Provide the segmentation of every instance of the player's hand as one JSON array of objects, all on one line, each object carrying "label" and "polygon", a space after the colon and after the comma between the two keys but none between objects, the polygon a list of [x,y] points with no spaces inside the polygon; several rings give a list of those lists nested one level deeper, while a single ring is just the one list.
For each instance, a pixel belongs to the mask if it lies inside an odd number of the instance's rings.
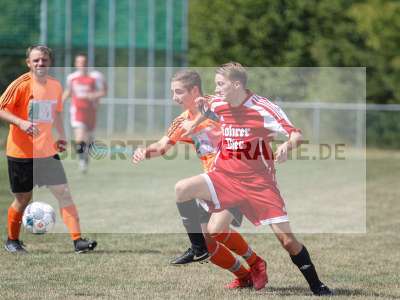
[{"label": "player's hand", "polygon": [[20,129],[30,136],[36,137],[39,136],[40,132],[39,128],[38,128],[36,123],[30,122],[32,121],[21,120],[19,124],[18,124]]},{"label": "player's hand", "polygon": [[286,142],[277,147],[277,149],[274,154],[275,156],[275,160],[273,160],[277,163],[282,163],[286,161],[287,161],[288,157],[288,143]]},{"label": "player's hand", "polygon": [[187,137],[191,134],[192,134],[195,128],[195,122],[193,121],[188,120],[184,120],[180,125],[180,129],[182,130],[182,137]]},{"label": "player's hand", "polygon": [[142,161],[146,158],[146,149],[142,147],[138,147],[133,154],[131,159],[132,163],[137,164]]},{"label": "player's hand", "polygon": [[91,92],[87,92],[86,94],[85,92],[85,98],[90,101],[94,102],[97,98],[95,97],[95,93]]},{"label": "player's hand", "polygon": [[195,100],[196,106],[198,107],[202,107],[206,104],[204,103],[207,103],[207,99],[205,97],[201,96],[199,98],[198,96]]},{"label": "player's hand", "polygon": [[58,152],[61,153],[65,151],[66,151],[67,147],[67,141],[64,139],[60,139],[56,141],[55,146]]}]

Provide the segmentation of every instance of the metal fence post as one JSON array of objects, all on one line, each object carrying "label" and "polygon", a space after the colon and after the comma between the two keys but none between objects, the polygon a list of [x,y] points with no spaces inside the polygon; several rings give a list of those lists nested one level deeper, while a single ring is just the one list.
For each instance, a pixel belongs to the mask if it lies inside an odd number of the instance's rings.
[{"label": "metal fence post", "polygon": [[360,105],[356,112],[356,135],[356,139],[355,143],[357,148],[361,148],[366,145],[365,144],[365,118],[366,108],[365,103],[364,105]]},{"label": "metal fence post", "polygon": [[47,0],[41,0],[40,11],[40,44],[45,45],[47,44],[48,28],[47,15],[48,17],[48,4]]},{"label": "metal fence post", "polygon": [[136,0],[129,0],[129,14],[128,35],[128,97],[130,101],[128,104],[127,121],[127,125],[126,129],[128,134],[132,134],[135,130],[135,104],[134,100],[135,96],[135,75],[136,55],[135,51],[136,43],[136,20],[135,16],[136,8]]},{"label": "metal fence post", "polygon": [[109,0],[109,8],[108,21],[109,19],[108,30],[109,43],[108,50],[108,98],[112,100],[107,105],[108,110],[107,111],[107,137],[111,136],[114,130],[114,105],[113,100],[115,96],[115,75],[114,71],[115,65],[115,15],[116,11],[115,4],[116,6],[115,0]]},{"label": "metal fence post", "polygon": [[[65,44],[64,65],[64,81],[68,80],[67,79],[67,77],[71,72],[71,65],[72,61],[71,57],[72,45],[72,9],[71,0],[66,0],[65,3]],[[70,136],[70,128],[68,123],[64,125],[66,129],[67,128],[66,132],[67,136]]]},{"label": "metal fence post", "polygon": [[320,111],[321,109],[319,103],[313,103],[313,143],[318,144],[319,144],[320,140]]},{"label": "metal fence post", "polygon": [[170,81],[172,76],[173,60],[173,4],[172,0],[167,0],[166,3],[166,45],[165,49],[166,53],[165,72],[165,81],[164,94],[166,105],[164,111],[164,129],[166,130],[171,122],[172,116],[172,108],[169,102],[170,100]]},{"label": "metal fence post", "polygon": [[147,110],[147,131],[150,132],[154,129],[154,84],[155,56],[155,5],[154,0],[148,0],[148,48],[147,57],[148,61],[147,66],[147,97],[148,101]]},{"label": "metal fence post", "polygon": [[96,0],[88,0],[88,51],[88,66],[92,68],[95,64],[95,10]]}]

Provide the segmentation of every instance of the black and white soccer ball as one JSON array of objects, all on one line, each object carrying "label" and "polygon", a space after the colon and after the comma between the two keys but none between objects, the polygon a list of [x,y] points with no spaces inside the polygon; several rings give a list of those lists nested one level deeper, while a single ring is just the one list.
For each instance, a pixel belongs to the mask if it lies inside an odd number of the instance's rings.
[{"label": "black and white soccer ball", "polygon": [[56,220],[56,216],[53,207],[46,203],[40,202],[33,202],[27,206],[24,212],[22,220],[23,225],[26,230],[31,233],[36,234],[43,234],[51,231],[54,226]]}]

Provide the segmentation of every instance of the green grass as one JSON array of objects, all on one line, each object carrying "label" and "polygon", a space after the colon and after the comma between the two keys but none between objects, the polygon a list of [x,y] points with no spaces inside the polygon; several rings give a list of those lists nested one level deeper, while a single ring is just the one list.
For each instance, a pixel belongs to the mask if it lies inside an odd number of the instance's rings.
[{"label": "green grass", "polygon": [[[230,274],[210,264],[195,264],[183,267],[168,266],[169,259],[184,250],[188,244],[186,236],[176,231],[181,230],[173,200],[173,184],[179,179],[199,172],[198,162],[194,159],[185,162],[180,156],[176,161],[153,160],[134,168],[125,161],[114,161],[112,166],[102,161],[94,162],[89,177],[82,177],[75,169],[75,162],[64,161],[75,199],[80,209],[83,227],[91,229],[87,235],[98,239],[99,245],[96,251],[87,255],[77,255],[72,252],[72,244],[67,235],[62,233],[37,236],[23,233],[22,237],[30,252],[28,256],[14,256],[0,250],[0,299],[109,299],[113,298],[130,299],[261,299],[312,299],[305,282],[272,234],[246,234],[246,238],[257,252],[267,259],[270,282],[267,288],[257,292],[253,290],[227,291],[222,288],[231,278]],[[337,299],[396,299],[400,297],[400,241],[399,237],[400,225],[400,189],[398,179],[400,175],[400,158],[398,153],[375,150],[368,153],[366,181],[367,179],[366,234],[354,223],[356,233],[297,234],[299,238],[307,245],[322,280],[335,290]],[[345,165],[336,166],[328,163],[319,174],[311,167],[299,176],[299,171],[305,167],[294,161],[279,170],[282,190],[286,198],[295,204],[289,204],[289,212],[295,220],[299,232],[306,232],[308,228],[301,216],[296,216],[302,207],[296,203],[307,196],[314,204],[313,193],[328,201],[333,201],[337,198],[348,197],[348,205],[359,190],[349,188],[361,184],[354,179],[354,168],[344,169]],[[5,224],[7,207],[12,199],[8,190],[8,181],[4,156],[0,157],[0,223],[3,240],[6,236]],[[324,190],[317,183],[305,187],[297,197],[298,185],[304,185],[307,180],[320,180],[323,174],[330,174],[329,189]],[[39,190],[36,198],[56,205],[46,192]],[[333,225],[321,228],[327,232],[342,232],[342,227]],[[58,221],[56,231],[64,232],[62,224]],[[328,213],[327,220],[332,220]]]}]

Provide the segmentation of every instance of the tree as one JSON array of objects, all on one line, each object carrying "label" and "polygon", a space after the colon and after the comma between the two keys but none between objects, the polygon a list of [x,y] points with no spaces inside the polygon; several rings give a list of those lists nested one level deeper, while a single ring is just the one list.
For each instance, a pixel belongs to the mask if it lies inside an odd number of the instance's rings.
[{"label": "tree", "polygon": [[398,53],[398,45],[400,45],[400,2],[392,0],[272,0],[265,1],[261,0],[244,1],[236,0],[227,1],[220,0],[191,0],[189,8],[189,63],[194,66],[215,66],[230,60],[237,60],[248,66],[280,67],[284,66],[319,67],[329,66],[342,67],[367,67],[367,99],[372,102],[400,101],[399,81],[400,59]]},{"label": "tree", "polygon": [[368,2],[355,4],[350,10],[349,13],[356,21],[358,31],[364,38],[369,49],[368,62],[368,66],[371,68],[368,77],[369,97],[383,103],[391,101],[400,102],[400,56],[399,52],[400,42],[400,2],[391,0],[369,0]]},{"label": "tree", "polygon": [[20,74],[26,70],[25,59],[25,49],[32,44],[37,42],[39,29],[40,1],[38,0],[26,1],[18,2],[14,1],[0,0],[1,13],[0,22],[0,41],[1,45],[0,52],[0,68],[1,72],[0,81],[0,94],[4,91],[7,85],[15,78],[17,74]]}]

